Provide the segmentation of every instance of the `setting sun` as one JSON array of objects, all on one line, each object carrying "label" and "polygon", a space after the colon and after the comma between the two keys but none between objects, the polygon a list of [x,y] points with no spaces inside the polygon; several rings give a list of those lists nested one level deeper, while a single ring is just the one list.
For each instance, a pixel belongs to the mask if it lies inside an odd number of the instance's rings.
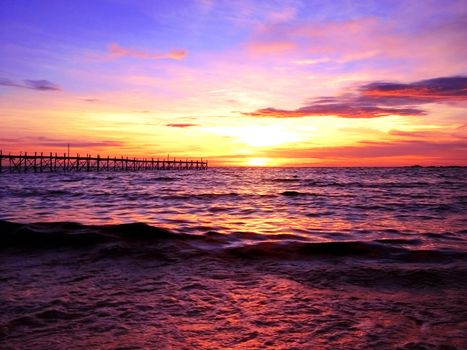
[{"label": "setting sun", "polygon": [[269,166],[271,162],[271,159],[267,158],[250,158],[249,160],[248,158],[247,165],[250,166],[257,166],[255,167]]}]

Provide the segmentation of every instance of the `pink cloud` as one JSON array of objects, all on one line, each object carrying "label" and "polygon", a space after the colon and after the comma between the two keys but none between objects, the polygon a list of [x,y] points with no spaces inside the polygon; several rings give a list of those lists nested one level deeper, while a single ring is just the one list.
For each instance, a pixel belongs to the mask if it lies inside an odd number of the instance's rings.
[{"label": "pink cloud", "polygon": [[[420,63],[416,68],[431,67],[433,74],[455,74],[465,69],[464,59],[467,54],[467,48],[465,44],[465,23],[466,17],[459,15],[448,19],[443,23],[430,23],[419,27],[414,31],[410,32],[404,31],[403,22],[373,18],[362,18],[344,21],[326,22],[304,22],[268,23],[258,26],[245,46],[248,52],[258,55],[265,55],[280,54],[289,58],[293,61],[302,62],[306,60],[325,62],[324,60],[341,64],[361,60],[369,60],[374,58],[385,59],[401,59],[408,63]],[[399,61],[394,61],[393,65],[400,65]],[[266,46],[268,50],[261,49]]]},{"label": "pink cloud", "polygon": [[216,4],[216,1],[214,0],[196,0],[197,4],[202,11],[207,14],[213,10]]},{"label": "pink cloud", "polygon": [[284,41],[264,41],[252,42],[247,45],[247,49],[252,53],[258,55],[269,54],[280,53],[292,50],[296,48],[296,44],[290,41],[282,40]]},{"label": "pink cloud", "polygon": [[296,18],[297,10],[295,7],[290,6],[290,7],[283,8],[283,9],[270,12],[267,16],[267,20],[272,23],[277,23],[288,22]]},{"label": "pink cloud", "polygon": [[[362,55],[367,58],[369,51],[373,55],[379,52],[377,49],[379,44],[378,41],[371,40],[379,30],[380,26],[376,19],[370,18],[360,19],[338,22],[296,23],[298,22],[286,23],[271,23],[260,26],[246,46],[250,52],[267,54],[285,52],[284,48],[290,49],[296,49],[296,53],[310,55],[336,55],[339,59],[349,56]],[[270,50],[257,50],[264,46],[268,47]]]},{"label": "pink cloud", "polygon": [[128,57],[144,59],[164,59],[181,60],[187,56],[187,51],[183,50],[173,50],[169,52],[165,53],[151,53],[141,50],[129,49],[122,47],[115,43],[113,43],[108,46],[108,50],[112,58]]}]

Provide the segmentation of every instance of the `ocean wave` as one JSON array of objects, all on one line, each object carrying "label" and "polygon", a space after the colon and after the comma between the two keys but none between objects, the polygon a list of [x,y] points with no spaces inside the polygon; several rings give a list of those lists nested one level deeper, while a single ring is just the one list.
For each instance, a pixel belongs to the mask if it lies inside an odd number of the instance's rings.
[{"label": "ocean wave", "polygon": [[367,241],[352,240],[315,242],[293,234],[257,234],[249,232],[236,232],[225,234],[211,231],[203,235],[177,233],[161,228],[141,223],[110,225],[85,225],[69,222],[23,224],[4,221],[0,221],[0,247],[5,248],[49,249],[58,248],[80,248],[107,245],[105,255],[120,255],[140,253],[153,249],[160,251],[168,250],[172,253],[216,254],[220,256],[226,256],[253,259],[262,258],[285,259],[305,259],[335,257],[351,257],[367,259],[390,259],[402,262],[433,262],[463,259],[467,258],[467,252],[461,250],[443,249],[417,249],[422,242],[416,239],[379,239]]},{"label": "ocean wave", "polygon": [[162,181],[167,182],[176,181],[177,179],[172,177],[162,176],[160,177],[156,177],[151,179],[151,181]]},{"label": "ocean wave", "polygon": [[[401,189],[426,188],[438,184],[436,183],[419,181],[409,182],[368,182],[360,181],[346,182],[332,181],[313,180],[305,182],[305,186],[312,187],[329,187],[352,188],[377,188],[386,189],[388,188]],[[448,184],[454,186],[458,186],[461,184],[453,182]],[[444,185],[447,183],[444,182],[440,185]]]},{"label": "ocean wave", "polygon": [[404,287],[422,289],[439,286],[454,286],[460,290],[467,288],[466,270],[465,265],[447,264],[448,265],[438,264],[423,265],[417,264],[390,264],[384,265],[372,264],[366,266],[361,265],[354,265],[331,268],[313,268],[301,273],[294,274],[294,279],[315,286],[328,287],[336,283],[340,285],[345,284],[356,285],[368,288],[394,288]]},{"label": "ocean wave", "polygon": [[294,178],[279,178],[271,179],[270,182],[287,183],[294,182],[298,182],[301,180],[297,177],[292,177]]},{"label": "ocean wave", "polygon": [[208,193],[190,194],[186,194],[164,195],[157,198],[165,200],[178,200],[182,201],[187,200],[199,200],[224,199],[251,198],[255,198],[253,197],[262,198],[273,198],[277,195],[269,194],[263,194],[245,193],[227,192],[225,193]]},{"label": "ocean wave", "polygon": [[351,198],[355,197],[354,195],[346,194],[334,194],[324,193],[308,192],[304,192],[292,190],[287,190],[280,193],[280,195],[287,197],[314,197],[335,198]]},{"label": "ocean wave", "polygon": [[377,241],[358,241],[310,242],[299,242],[295,241],[277,242],[265,242],[226,249],[230,253],[245,258],[271,257],[278,258],[302,258],[306,257],[310,258],[329,257],[352,257],[370,259],[386,259],[395,260],[399,262],[442,262],[466,258],[467,253],[458,251],[435,249],[409,249],[400,245],[410,245],[414,242],[403,243],[399,239],[394,245],[389,242],[382,243]]},{"label": "ocean wave", "polygon": [[10,194],[19,198],[36,197],[51,197],[76,196],[80,194],[73,194],[67,190],[59,189],[45,189],[35,188],[33,189],[22,189],[10,190],[9,196]]}]

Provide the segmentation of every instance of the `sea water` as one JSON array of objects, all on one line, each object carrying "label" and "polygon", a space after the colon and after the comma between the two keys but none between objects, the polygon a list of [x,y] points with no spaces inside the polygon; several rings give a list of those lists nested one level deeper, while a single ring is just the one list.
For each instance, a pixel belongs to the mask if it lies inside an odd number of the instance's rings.
[{"label": "sea water", "polygon": [[203,171],[172,171],[16,174],[0,174],[1,266],[0,343],[3,348],[59,349],[64,348],[199,348],[344,349],[367,348],[390,349],[463,349],[466,345],[467,312],[464,304],[466,279],[467,189],[467,167],[406,167],[402,168],[214,168]]}]

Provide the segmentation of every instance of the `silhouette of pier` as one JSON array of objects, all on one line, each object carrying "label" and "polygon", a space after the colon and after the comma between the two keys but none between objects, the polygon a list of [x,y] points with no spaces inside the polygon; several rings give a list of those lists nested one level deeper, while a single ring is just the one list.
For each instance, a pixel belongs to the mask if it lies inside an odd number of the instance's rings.
[{"label": "silhouette of pier", "polygon": [[80,156],[78,153],[75,157],[65,153],[63,155],[56,153],[43,154],[35,152],[34,154],[20,153],[19,155],[3,154],[0,149],[0,172],[21,173],[34,172],[32,173],[53,172],[88,172],[111,171],[132,171],[155,170],[204,170],[208,168],[208,164],[207,160],[184,160],[151,158],[109,157],[102,157],[98,155],[94,157],[90,155]]}]

